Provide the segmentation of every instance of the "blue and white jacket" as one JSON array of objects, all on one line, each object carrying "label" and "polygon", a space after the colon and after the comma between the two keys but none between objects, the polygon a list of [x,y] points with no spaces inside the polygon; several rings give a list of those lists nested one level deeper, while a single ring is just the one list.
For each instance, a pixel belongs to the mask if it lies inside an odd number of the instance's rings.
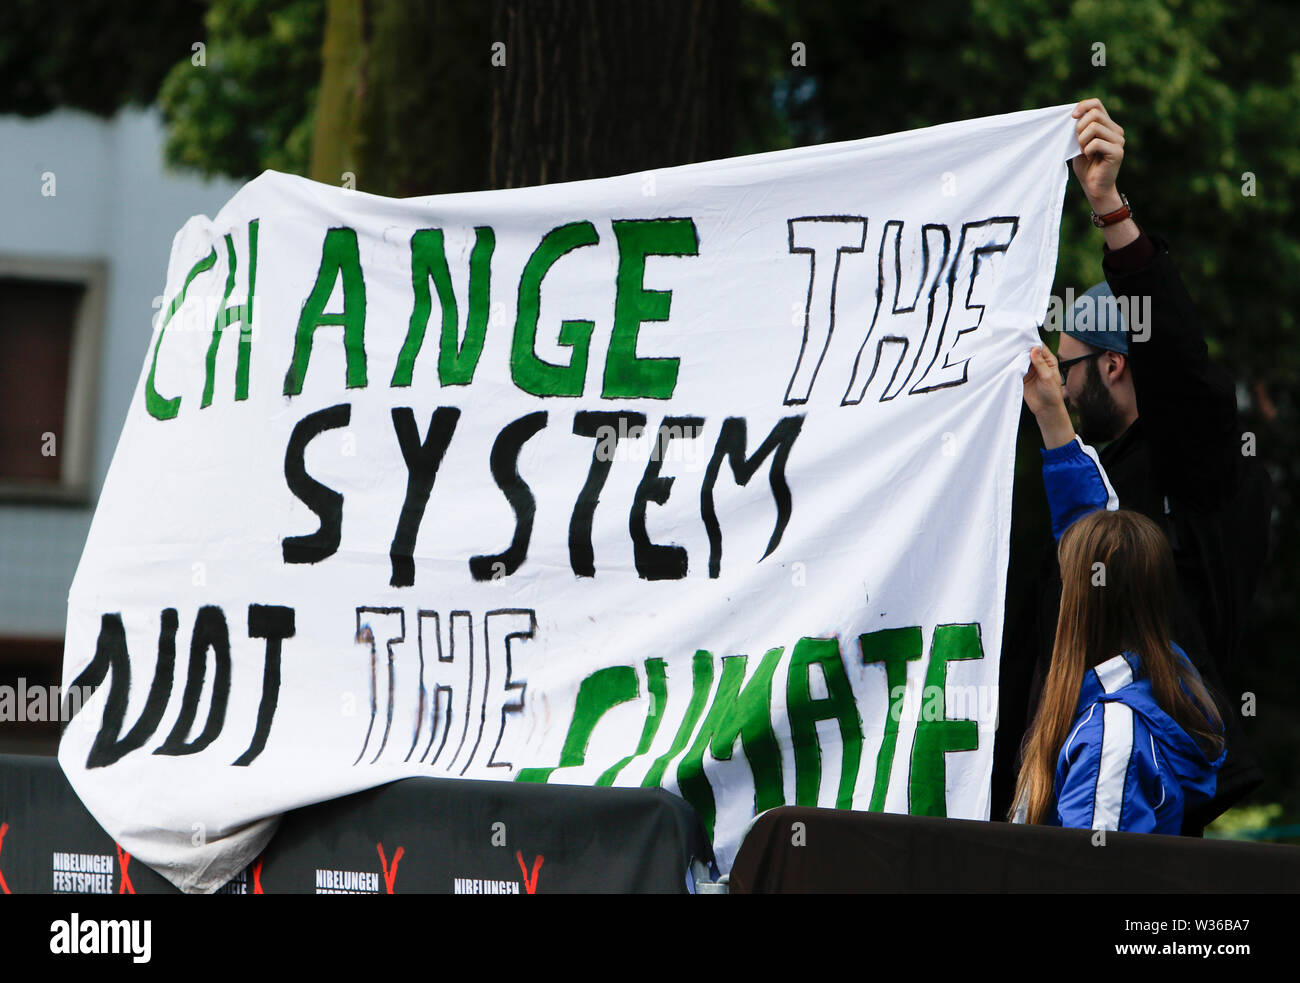
[{"label": "blue and white jacket", "polygon": [[[1209,761],[1192,737],[1156,703],[1137,654],[1127,652],[1109,659],[1085,673],[1071,733],[1058,757],[1055,777],[1056,807],[1053,825],[1078,828],[1179,835],[1185,809],[1214,797],[1217,773],[1227,752]],[[1185,652],[1171,642],[1175,654],[1186,662]]]},{"label": "blue and white jacket", "polygon": [[1094,449],[1084,443],[1077,435],[1072,442],[1057,448],[1042,450],[1043,464],[1042,473],[1050,510],[1053,534],[1058,541],[1071,524],[1099,509],[1118,510],[1119,502]]},{"label": "blue and white jacket", "polygon": [[[1216,776],[1226,754],[1209,761],[1191,736],[1156,703],[1138,655],[1126,651],[1085,672],[1071,733],[1058,756],[1055,778],[1056,805],[1053,825],[1130,832],[1152,832],[1178,835],[1186,807],[1214,797]],[[1053,533],[1058,539],[1073,522],[1100,508],[1116,509],[1119,503],[1094,451],[1076,437],[1075,442],[1043,452],[1043,476],[1051,510]],[[1171,641],[1174,653],[1191,667],[1184,651]]]}]

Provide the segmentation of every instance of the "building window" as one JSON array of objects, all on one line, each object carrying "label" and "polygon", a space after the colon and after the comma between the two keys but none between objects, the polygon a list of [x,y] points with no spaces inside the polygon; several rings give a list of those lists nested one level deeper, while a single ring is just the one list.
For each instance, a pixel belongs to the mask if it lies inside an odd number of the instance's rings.
[{"label": "building window", "polygon": [[92,448],[95,378],[103,312],[104,270],[100,265],[42,261],[0,257],[0,499],[84,503],[88,498]]}]

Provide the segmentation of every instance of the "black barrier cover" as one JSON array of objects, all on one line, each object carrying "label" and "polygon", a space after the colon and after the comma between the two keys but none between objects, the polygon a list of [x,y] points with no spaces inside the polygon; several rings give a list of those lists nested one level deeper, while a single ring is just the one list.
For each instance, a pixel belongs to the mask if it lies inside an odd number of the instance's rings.
[{"label": "black barrier cover", "polygon": [[32,893],[122,894],[179,893],[169,882],[122,851],[84,808],[53,757],[0,755],[0,892],[21,894]]},{"label": "black barrier cover", "polygon": [[730,874],[731,893],[822,892],[1049,893],[1251,893],[1300,891],[1300,847],[1219,841],[1150,834],[1105,832],[951,819],[790,807],[771,810],[759,818],[745,837]]},{"label": "black barrier cover", "polygon": [[[688,803],[662,790],[555,786],[415,777],[287,814],[264,854],[222,890],[227,893],[430,893],[685,892],[692,859],[711,863],[712,851],[700,820]],[[122,851],[84,809],[53,758],[0,756],[0,893],[178,893],[169,882]]]},{"label": "black barrier cover", "polygon": [[[349,889],[425,893],[686,892],[686,874],[694,857],[709,863],[713,855],[698,816],[684,800],[658,789],[596,788],[445,779],[410,779],[296,811],[286,816],[267,853],[260,877],[265,891],[304,893]],[[377,881],[355,875],[367,872],[383,875]]]}]

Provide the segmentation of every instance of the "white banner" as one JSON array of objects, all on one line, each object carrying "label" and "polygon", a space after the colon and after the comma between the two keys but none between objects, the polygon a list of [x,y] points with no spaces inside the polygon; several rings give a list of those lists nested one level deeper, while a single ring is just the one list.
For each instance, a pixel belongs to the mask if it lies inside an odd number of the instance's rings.
[{"label": "white banner", "polygon": [[187,890],[213,891],[260,852],[281,812],[407,776],[663,787],[689,799],[709,827],[725,870],[755,812],[788,803],[987,819],[1020,379],[1049,299],[1067,160],[1077,151],[1070,105],[856,141],[566,185],[404,200],[386,199],[269,172],[246,185],[214,219],[194,217],[175,238],[162,308],[70,596],[63,683],[71,700],[88,695],[64,733],[59,760],[85,805],[125,849]]}]

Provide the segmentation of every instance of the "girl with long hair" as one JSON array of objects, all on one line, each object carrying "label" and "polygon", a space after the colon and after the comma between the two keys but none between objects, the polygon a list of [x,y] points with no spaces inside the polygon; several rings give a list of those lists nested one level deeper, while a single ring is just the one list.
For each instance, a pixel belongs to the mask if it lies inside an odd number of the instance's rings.
[{"label": "girl with long hair", "polygon": [[1160,527],[1138,512],[1120,510],[1094,452],[1078,440],[1068,419],[1056,358],[1046,349],[1034,348],[1025,382],[1025,400],[1037,418],[1044,440],[1044,477],[1058,548],[1062,595],[1052,659],[1039,708],[1023,744],[1012,821],[1085,828],[1178,834],[1186,807],[1214,796],[1217,771],[1225,757],[1222,720],[1197,671],[1170,637],[1169,622],[1176,577],[1171,550]]}]

